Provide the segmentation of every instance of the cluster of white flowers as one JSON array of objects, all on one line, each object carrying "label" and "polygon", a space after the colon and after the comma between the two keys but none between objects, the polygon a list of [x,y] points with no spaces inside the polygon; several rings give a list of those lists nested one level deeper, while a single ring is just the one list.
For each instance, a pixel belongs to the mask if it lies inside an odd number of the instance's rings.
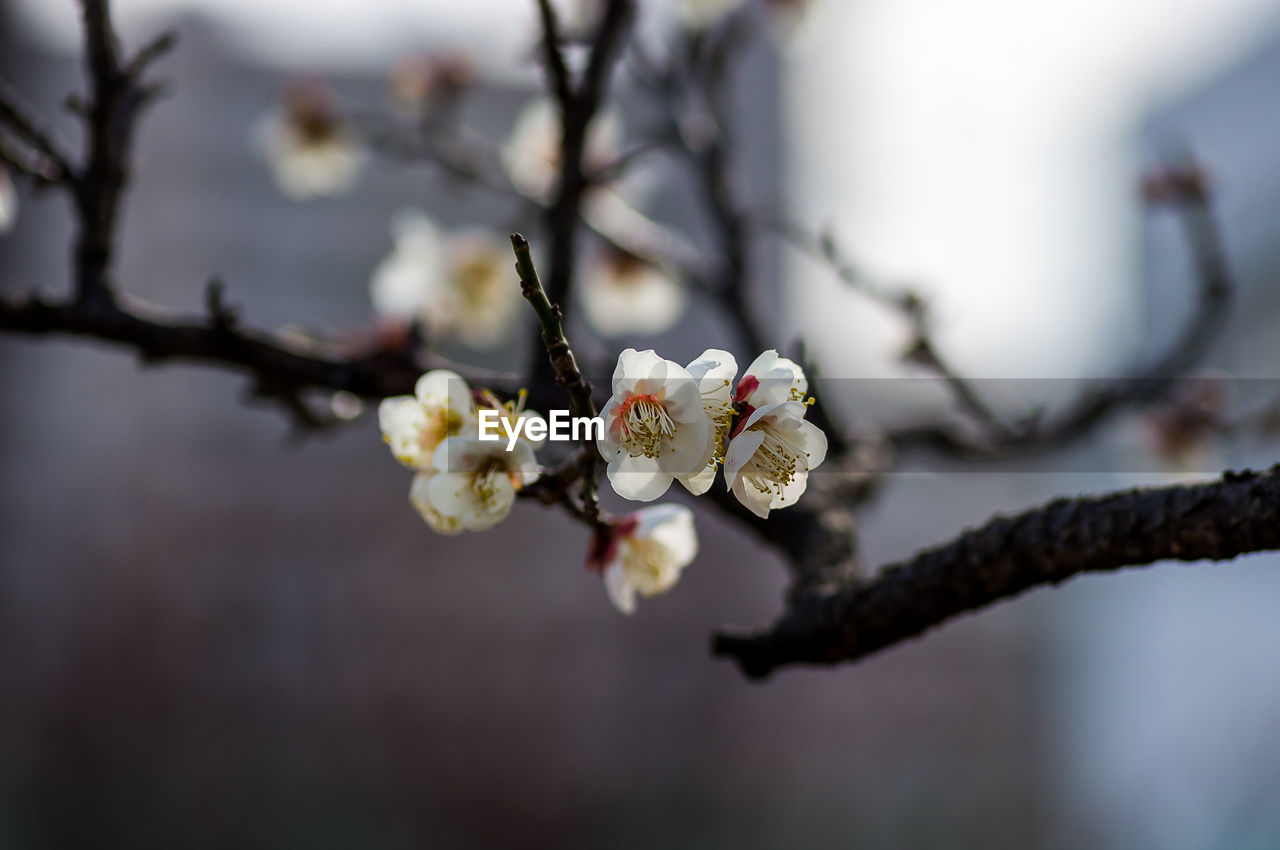
[{"label": "cluster of white flowers", "polygon": [[[726,485],[756,516],[793,504],[805,490],[809,473],[823,462],[828,445],[822,430],[806,420],[808,383],[799,365],[771,350],[762,353],[739,379],[736,359],[726,351],[710,348],[685,368],[652,352],[627,349],[620,355],[613,379],[613,394],[601,412],[605,428],[597,443],[614,490],[627,499],[649,502],[660,498],[677,479],[695,496],[707,492],[722,466]],[[535,455],[548,433],[547,421],[518,402],[502,404],[488,391],[472,389],[455,373],[437,369],[420,377],[413,396],[388,398],[379,405],[379,421],[383,437],[398,461],[416,472],[410,491],[410,501],[432,529],[445,534],[491,529],[508,515],[517,493],[541,473]],[[648,598],[670,590],[699,549],[691,510],[679,505],[660,503],[608,521],[597,528],[587,565],[602,575],[607,596],[621,612],[634,612],[637,596]],[[498,420],[509,440],[480,440],[481,412],[486,420]]]},{"label": "cluster of white flowers", "polygon": [[254,128],[253,138],[255,145],[265,157],[280,191],[295,201],[344,195],[353,188],[366,157],[359,140],[341,118],[332,91],[315,81],[297,82],[285,91],[281,105]]},{"label": "cluster of white flowers", "polygon": [[4,168],[0,165],[0,233],[4,233],[10,230],[16,222],[18,214],[18,195],[15,187]]},{"label": "cluster of white flowers", "polygon": [[704,493],[712,486],[717,466],[723,466],[725,482],[742,504],[759,517],[795,503],[806,489],[809,473],[824,461],[828,442],[822,430],[806,419],[808,383],[800,366],[771,349],[758,356],[734,385],[738,364],[731,353],[710,348],[686,368],[651,351],[628,349],[621,353],[612,381],[613,394],[604,407],[605,433],[598,443],[612,487],[621,497],[648,502],[663,496],[673,480],[679,480],[695,496]]},{"label": "cluster of white flowers", "polygon": [[499,417],[515,421],[542,418],[518,404],[501,405],[490,394],[472,391],[462,377],[445,369],[425,373],[415,385],[415,395],[383,399],[378,410],[382,435],[398,462],[417,472],[410,489],[410,501],[432,529],[444,534],[484,530],[499,524],[508,514],[518,491],[538,478],[539,468],[533,452],[542,444],[519,438],[509,450],[504,443],[478,440],[478,411],[483,408],[497,409]]},{"label": "cluster of white flowers", "polygon": [[487,231],[476,229],[441,233],[425,214],[416,210],[402,210],[392,220],[393,250],[377,265],[370,280],[370,296],[375,311],[382,317],[403,322],[418,320],[434,334],[453,335],[470,348],[491,349],[506,343],[520,308],[521,296],[510,275],[510,247]]}]

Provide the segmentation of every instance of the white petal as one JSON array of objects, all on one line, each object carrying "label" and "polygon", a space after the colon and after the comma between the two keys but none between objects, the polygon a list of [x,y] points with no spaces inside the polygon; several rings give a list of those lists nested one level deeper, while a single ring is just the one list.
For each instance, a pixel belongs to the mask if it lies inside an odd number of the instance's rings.
[{"label": "white petal", "polygon": [[663,468],[673,473],[686,475],[695,473],[705,464],[711,424],[709,419],[704,414],[699,420],[678,423],[673,436],[667,440],[660,458]]},{"label": "white petal", "polygon": [[744,430],[731,440],[727,448],[724,463],[724,471],[727,486],[737,491],[736,480],[740,472],[763,442],[765,437],[762,431]]},{"label": "white petal", "polygon": [[808,472],[798,472],[790,482],[783,486],[781,492],[775,492],[770,501],[770,507],[774,509],[783,508],[794,504],[807,489]]},{"label": "white petal", "polygon": [[752,412],[745,422],[740,427],[741,431],[749,430],[760,421],[767,418],[772,419],[789,419],[801,422],[807,410],[806,406],[801,402],[795,402],[783,401],[760,407]]},{"label": "white petal", "polygon": [[709,463],[696,473],[689,475],[676,475],[677,480],[693,495],[701,495],[708,491],[714,482],[717,469],[715,464]]},{"label": "white petal", "polygon": [[750,376],[756,378],[760,385],[748,399],[754,406],[761,407],[786,401],[795,400],[793,392],[802,395],[807,391],[808,385],[802,369],[794,361],[779,356],[775,350],[770,349],[762,353],[745,371],[744,377]]},{"label": "white petal", "polygon": [[460,521],[455,517],[449,517],[442,514],[431,505],[429,497],[429,484],[435,473],[428,472],[416,475],[413,480],[409,494],[410,502],[431,528],[440,534],[451,535],[459,534],[464,530]]},{"label": "white petal", "polygon": [[745,476],[738,476],[733,482],[732,491],[742,504],[748,508],[755,515],[763,519],[768,517],[770,506],[773,496],[772,491],[761,491],[747,481]]},{"label": "white petal", "polygon": [[420,377],[415,385],[415,395],[422,404],[429,407],[447,406],[451,411],[461,414],[467,413],[473,404],[469,386],[463,378],[453,371],[438,369],[429,372]]},{"label": "white petal", "polygon": [[694,522],[693,512],[687,506],[676,504],[663,504],[640,509],[634,513],[638,521],[633,536],[648,536],[663,544],[678,567],[682,568],[693,561],[698,551],[698,542]]},{"label": "white petal", "polygon": [[[684,368],[667,360],[666,383],[660,388],[662,401],[669,415],[677,422],[689,422],[706,419],[702,397],[697,383]],[[659,390],[648,390],[655,393]]]},{"label": "white petal", "polygon": [[803,420],[795,426],[797,430],[798,444],[807,455],[807,469],[811,471],[817,468],[825,459],[828,448],[828,441],[824,432],[815,424],[807,420]]},{"label": "white petal", "polygon": [[668,378],[671,366],[682,369],[672,362],[657,356],[653,349],[641,353],[651,355],[646,372],[635,384],[635,392],[641,394],[656,394],[662,390]]},{"label": "white petal", "polygon": [[432,508],[443,516],[461,520],[462,516],[474,509],[469,477],[464,473],[442,472],[434,475],[427,484],[427,501]]},{"label": "white petal", "polygon": [[636,605],[634,587],[628,582],[626,574],[620,561],[615,560],[606,567],[603,573],[603,580],[607,596],[614,606],[623,614],[630,615],[634,613]]},{"label": "white petal", "polygon": [[656,460],[644,457],[633,457],[624,453],[609,462],[607,468],[607,474],[613,488],[618,495],[634,501],[652,501],[662,496],[668,489],[673,479],[672,474],[661,469]]},{"label": "white petal", "polygon": [[656,364],[662,360],[653,350],[638,351],[633,348],[627,348],[620,352],[612,381],[613,396],[622,399],[635,392],[637,384],[643,379],[649,376]]},{"label": "white petal", "polygon": [[422,442],[422,434],[427,425],[427,419],[421,405],[411,396],[401,396],[385,399],[379,404],[378,413],[380,429],[395,458],[401,463],[415,469],[430,468],[432,459],[425,451]]},{"label": "white petal", "polygon": [[712,397],[727,402],[731,400],[733,382],[737,372],[737,361],[731,353],[717,349],[707,349],[686,368],[690,375],[697,383],[700,393],[705,397]]},{"label": "white petal", "polygon": [[523,440],[517,440],[507,459],[508,468],[520,486],[526,486],[536,481],[540,474],[540,469],[532,448],[528,442]]}]

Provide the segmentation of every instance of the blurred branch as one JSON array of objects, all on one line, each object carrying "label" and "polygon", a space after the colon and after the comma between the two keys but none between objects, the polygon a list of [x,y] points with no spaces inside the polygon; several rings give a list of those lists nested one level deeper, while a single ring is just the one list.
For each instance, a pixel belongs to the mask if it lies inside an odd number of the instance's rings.
[{"label": "blurred branch", "polygon": [[1247,553],[1280,549],[1280,469],[1280,465],[1264,473],[1227,473],[1214,483],[1131,490],[1107,495],[1061,499],[1010,518],[1000,517],[939,547],[922,552],[910,560],[886,567],[875,579],[826,588],[813,588],[796,600],[768,631],[747,635],[724,632],[713,637],[713,653],[736,660],[747,676],[759,678],[782,666],[798,664],[829,665],[853,661],[916,636],[963,613],[981,608],[1035,587],[1057,584],[1082,573],[1105,572],[1163,561],[1228,560]]},{"label": "blurred branch", "polygon": [[[578,232],[583,196],[589,184],[582,168],[588,130],[602,103],[611,69],[620,53],[635,12],[634,0],[609,0],[590,44],[586,68],[575,85],[561,55],[556,19],[548,0],[538,0],[542,15],[544,51],[548,68],[549,86],[560,110],[561,119],[560,178],[553,198],[545,214],[545,224],[551,244],[545,286],[549,302],[565,307],[569,302],[574,272]],[[545,380],[551,377],[550,365],[538,352],[532,356],[534,380]]]},{"label": "blurred branch", "polygon": [[1085,436],[1119,412],[1163,399],[1180,377],[1199,364],[1223,327],[1234,288],[1219,227],[1213,213],[1203,173],[1194,162],[1189,161],[1165,168],[1159,175],[1165,194],[1153,200],[1172,209],[1179,217],[1198,280],[1198,304],[1182,331],[1153,362],[1137,367],[1128,375],[1082,394],[1065,412],[1049,423],[1033,417],[1025,426],[1005,436],[991,435],[975,441],[947,428],[928,426],[903,429],[889,436],[898,449],[928,447],[959,458],[1005,457],[1059,449]]}]

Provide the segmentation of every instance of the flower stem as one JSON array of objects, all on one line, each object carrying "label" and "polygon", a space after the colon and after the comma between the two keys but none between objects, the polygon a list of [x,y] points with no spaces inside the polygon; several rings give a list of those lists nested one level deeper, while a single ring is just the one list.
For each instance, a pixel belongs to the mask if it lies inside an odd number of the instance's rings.
[{"label": "flower stem", "polygon": [[[591,384],[583,377],[563,330],[563,317],[559,305],[550,302],[541,283],[531,255],[529,242],[520,234],[511,234],[510,239],[516,259],[516,268],[520,281],[522,294],[536,313],[541,327],[541,337],[556,377],[556,382],[568,394],[573,415],[579,417],[595,417],[597,412],[592,397]],[[586,439],[579,464],[582,478],[581,499],[586,518],[594,525],[600,524],[600,511],[595,486],[595,473],[598,454]]]}]

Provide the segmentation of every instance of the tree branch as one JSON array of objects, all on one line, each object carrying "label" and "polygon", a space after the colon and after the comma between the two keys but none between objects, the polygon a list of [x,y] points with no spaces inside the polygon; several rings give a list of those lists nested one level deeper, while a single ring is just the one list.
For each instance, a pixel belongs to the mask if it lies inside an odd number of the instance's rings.
[{"label": "tree branch", "polygon": [[1035,587],[1057,584],[1082,573],[1111,571],[1163,561],[1229,560],[1246,553],[1280,549],[1280,469],[1279,465],[1266,472],[1228,473],[1213,483],[1125,491],[1109,495],[1061,499],[1010,518],[1000,517],[939,547],[922,552],[908,561],[888,566],[873,580],[808,590],[768,631],[751,635],[720,633],[713,638],[713,654],[734,659],[749,677],[760,678],[783,666],[798,664],[829,665],[853,661],[916,636],[967,611],[976,610]]}]

